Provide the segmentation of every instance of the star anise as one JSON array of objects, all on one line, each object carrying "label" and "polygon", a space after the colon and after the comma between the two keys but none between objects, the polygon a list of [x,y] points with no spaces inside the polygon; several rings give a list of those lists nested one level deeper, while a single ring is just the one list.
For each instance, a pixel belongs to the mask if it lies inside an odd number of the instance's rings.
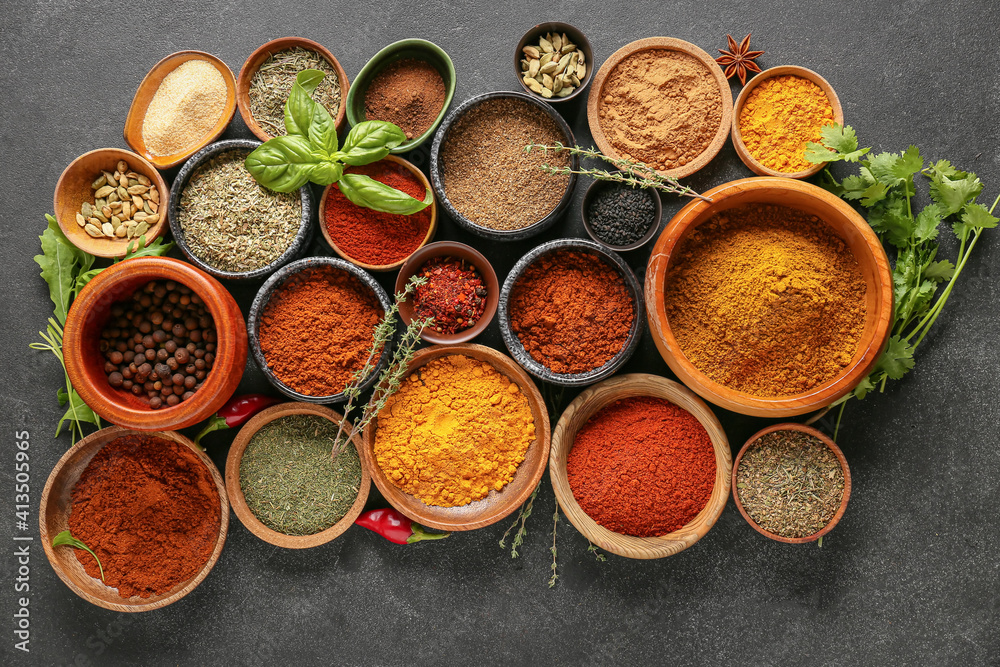
[{"label": "star anise", "polygon": [[761,72],[760,67],[753,61],[764,53],[764,51],[749,51],[750,33],[738,44],[731,36],[727,34],[729,50],[718,50],[722,55],[715,60],[720,66],[725,68],[724,73],[727,78],[732,78],[734,74],[739,76],[741,85],[745,85],[748,70],[757,73]]}]

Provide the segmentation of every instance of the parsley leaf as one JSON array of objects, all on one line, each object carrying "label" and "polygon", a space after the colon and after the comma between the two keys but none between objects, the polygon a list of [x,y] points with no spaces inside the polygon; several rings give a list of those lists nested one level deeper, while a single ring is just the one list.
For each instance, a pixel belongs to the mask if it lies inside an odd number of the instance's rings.
[{"label": "parsley leaf", "polygon": [[883,371],[890,378],[896,380],[900,379],[914,366],[913,347],[898,335],[890,338],[886,349],[880,357],[875,367],[875,372]]}]

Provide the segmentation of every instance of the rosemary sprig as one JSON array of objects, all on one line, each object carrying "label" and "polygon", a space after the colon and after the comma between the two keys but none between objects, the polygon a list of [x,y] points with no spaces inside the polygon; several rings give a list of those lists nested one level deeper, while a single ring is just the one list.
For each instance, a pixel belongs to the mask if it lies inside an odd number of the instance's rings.
[{"label": "rosemary sprig", "polygon": [[572,169],[568,167],[554,167],[548,164],[540,164],[540,169],[548,174],[561,175],[575,174],[589,176],[595,179],[623,183],[636,187],[651,188],[664,192],[696,198],[709,202],[712,200],[681,184],[675,178],[663,175],[644,163],[624,158],[613,158],[605,155],[593,148],[585,149],[578,146],[568,147],[557,141],[554,145],[548,145],[532,143],[525,147],[525,153],[530,153],[531,149],[539,148],[546,152],[551,150],[555,152],[567,151],[572,155],[587,158],[601,159],[619,168],[621,172],[611,172],[599,169]]}]

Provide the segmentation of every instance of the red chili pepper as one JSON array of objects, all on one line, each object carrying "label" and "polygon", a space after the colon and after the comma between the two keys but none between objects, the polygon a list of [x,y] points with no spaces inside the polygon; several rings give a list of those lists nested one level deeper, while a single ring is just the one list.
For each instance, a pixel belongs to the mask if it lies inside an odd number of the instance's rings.
[{"label": "red chili pepper", "polygon": [[249,394],[233,397],[212,417],[208,421],[206,425],[193,441],[200,446],[200,441],[204,436],[213,431],[240,427],[256,414],[265,408],[281,402],[279,399],[260,394]]},{"label": "red chili pepper", "polygon": [[367,511],[357,518],[355,524],[372,530],[391,542],[398,544],[410,544],[424,540],[433,540],[447,538],[451,533],[431,533],[426,531],[424,527],[392,508],[385,508]]}]

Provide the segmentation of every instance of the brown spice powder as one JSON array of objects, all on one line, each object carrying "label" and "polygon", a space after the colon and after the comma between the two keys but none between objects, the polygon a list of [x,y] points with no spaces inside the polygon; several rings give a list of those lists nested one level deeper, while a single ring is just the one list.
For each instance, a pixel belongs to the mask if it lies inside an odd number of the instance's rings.
[{"label": "brown spice powder", "polygon": [[443,108],[446,95],[446,88],[441,75],[434,66],[423,60],[408,58],[391,63],[374,78],[366,91],[365,100],[365,114],[367,120],[379,120],[392,123],[401,128],[408,140],[420,136],[430,128]]}]

